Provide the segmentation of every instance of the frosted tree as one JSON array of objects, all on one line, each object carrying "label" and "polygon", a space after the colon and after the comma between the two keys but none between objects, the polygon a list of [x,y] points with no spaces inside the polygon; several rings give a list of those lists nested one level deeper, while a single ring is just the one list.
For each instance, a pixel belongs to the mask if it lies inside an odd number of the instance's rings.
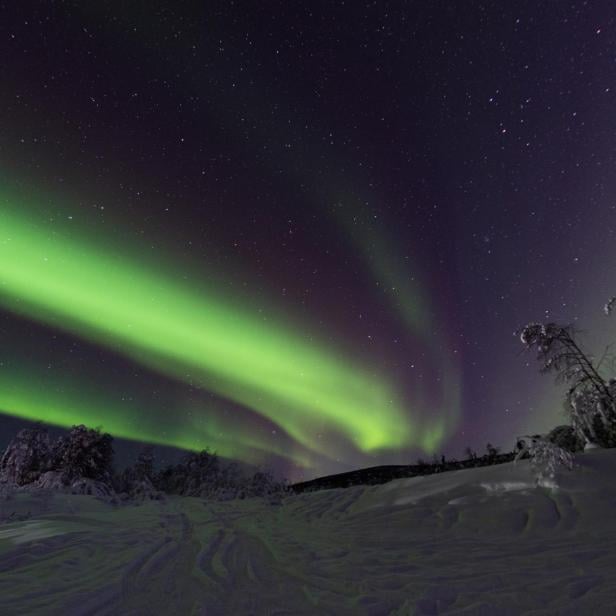
[{"label": "frosted tree", "polygon": [[572,325],[564,326],[553,323],[544,324],[530,323],[517,333],[528,351],[534,347],[537,351],[537,358],[541,363],[540,372],[557,372],[557,381],[569,382],[570,386],[566,395],[566,406],[571,418],[572,426],[580,438],[587,442],[596,443],[603,447],[616,446],[616,389],[612,382],[607,383],[598,371],[606,353],[596,368],[590,355],[585,353],[575,341],[576,332]]},{"label": "frosted tree", "polygon": [[32,482],[38,479],[42,473],[46,472],[51,467],[51,442],[46,428],[39,422],[35,427],[22,429],[11,441],[5,452],[0,458],[0,483],[8,483],[21,486]]},{"label": "frosted tree", "polygon": [[514,460],[514,464],[527,453],[530,458],[532,471],[535,477],[536,485],[539,487],[557,488],[558,486],[555,479],[556,471],[559,466],[564,466],[572,471],[574,464],[574,458],[572,454],[542,437],[526,435],[530,442],[523,441],[521,446]]},{"label": "frosted tree", "polygon": [[102,433],[99,427],[92,429],[88,428],[84,425],[75,425],[70,430],[67,436],[60,436],[54,444],[52,450],[53,459],[52,464],[53,469],[61,471],[68,480],[79,478],[98,480],[111,483],[113,475],[113,447],[112,443],[113,438],[110,434]]},{"label": "frosted tree", "polygon": [[616,297],[612,296],[604,306],[604,313],[608,316],[610,315],[616,302]]},{"label": "frosted tree", "polygon": [[153,468],[154,466],[154,451],[152,445],[144,445],[141,450],[134,465],[135,474],[140,479],[146,478],[151,480],[154,474]]}]

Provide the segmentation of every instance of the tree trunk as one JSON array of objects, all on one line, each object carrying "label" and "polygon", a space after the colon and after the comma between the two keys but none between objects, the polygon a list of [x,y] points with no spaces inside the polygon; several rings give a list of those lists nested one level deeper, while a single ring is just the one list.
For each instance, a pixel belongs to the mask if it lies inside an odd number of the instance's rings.
[{"label": "tree trunk", "polygon": [[601,399],[599,399],[596,405],[596,408],[598,412],[602,419],[604,426],[606,426],[606,428],[609,423],[609,420],[606,414],[605,405],[604,401]]},{"label": "tree trunk", "polygon": [[585,413],[583,413],[577,408],[577,404],[575,400],[570,400],[570,404],[572,411],[572,415],[577,421],[578,427],[586,441],[588,437],[584,431],[585,427],[590,436],[590,440],[594,442],[597,437],[594,428],[592,424],[592,420],[587,417]]}]

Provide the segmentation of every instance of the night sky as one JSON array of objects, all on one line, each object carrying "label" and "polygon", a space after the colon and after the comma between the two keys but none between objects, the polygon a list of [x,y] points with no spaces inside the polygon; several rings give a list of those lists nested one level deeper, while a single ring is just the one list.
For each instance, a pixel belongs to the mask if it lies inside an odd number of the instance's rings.
[{"label": "night sky", "polygon": [[0,9],[0,446],[18,429],[40,419],[62,429],[78,423],[101,427],[118,438],[196,450],[208,447],[225,457],[267,466],[293,481],[380,464],[409,464],[435,454],[461,458],[467,444],[483,454],[487,441],[510,452],[518,435],[545,431],[566,422],[561,403],[565,387],[538,373],[539,364],[513,333],[529,321],[573,323],[586,331],[581,344],[597,356],[616,338],[616,324],[602,313],[602,306],[616,291],[613,269],[616,204],[616,11],[613,1],[581,2],[155,2],[1,2]]}]

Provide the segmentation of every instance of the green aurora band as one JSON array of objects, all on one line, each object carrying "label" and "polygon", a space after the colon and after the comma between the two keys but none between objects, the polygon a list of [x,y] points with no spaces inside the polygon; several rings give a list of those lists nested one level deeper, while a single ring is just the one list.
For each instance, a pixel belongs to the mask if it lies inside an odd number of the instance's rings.
[{"label": "green aurora band", "polygon": [[[435,366],[441,367],[442,396],[438,403],[422,399],[422,391],[414,390],[413,408],[429,411],[429,416],[411,416],[408,411],[401,419],[398,401],[389,403],[384,391],[391,391],[383,379],[378,380],[380,394],[379,418],[363,425],[376,425],[375,442],[387,443],[385,449],[416,445],[432,455],[455,429],[460,417],[462,384],[459,362],[446,349],[445,341],[434,337],[428,302],[418,281],[418,268],[414,265],[415,280],[409,278],[410,262],[401,263],[383,235],[375,232],[366,237],[353,223],[353,212],[366,212],[362,202],[353,195],[354,190],[343,190],[334,178],[319,178],[318,183],[304,170],[316,166],[306,162],[307,153],[321,156],[321,144],[315,141],[312,147],[285,152],[287,174],[296,178],[300,186],[312,186],[314,204],[319,204],[337,219],[338,224],[347,232],[346,236],[365,257],[366,264],[380,286],[387,294],[391,306],[398,314],[407,332],[423,342]],[[20,304],[17,297],[4,294],[0,285],[0,304],[21,314],[27,315],[98,341],[170,376],[185,380],[184,357],[179,368],[175,354],[159,358],[142,345],[125,346],[127,341],[106,329],[96,331],[93,325],[63,311],[55,321],[50,308],[41,303],[41,296],[31,305]],[[316,409],[312,412],[303,403],[296,412],[296,406],[288,406],[288,417],[277,398],[271,404],[260,389],[258,394],[241,379],[225,384],[225,391],[235,387],[235,400],[241,394],[240,402],[271,417],[299,439],[304,431],[313,435],[328,417]],[[259,99],[254,88],[242,90],[239,99],[252,101],[249,108],[241,107],[241,117],[248,117],[262,139],[255,139],[256,145],[270,138],[269,129],[258,129],[262,125],[261,116],[269,113],[273,100]],[[366,405],[362,404],[359,408],[348,410],[346,405],[337,408],[344,419],[333,423],[348,433],[347,426],[355,443],[361,443],[365,428],[354,426]],[[236,92],[233,99],[220,96],[211,101],[214,115],[231,127],[237,124],[236,110],[238,97]],[[204,73],[211,77],[215,67],[209,66],[206,72],[201,66],[185,74],[187,91],[203,93]],[[293,101],[294,112],[281,120],[280,126],[292,125],[298,117],[311,117],[310,110],[297,110],[297,101]],[[188,293],[195,306],[209,306],[216,294],[199,295],[192,288]],[[347,366],[347,372],[355,378],[364,371],[349,368],[349,363],[335,358],[327,351],[327,356],[336,367]],[[348,382],[341,381],[326,390],[345,392],[343,399],[348,400]],[[330,168],[346,168],[345,161],[331,159]],[[307,342],[303,339],[293,352],[303,360],[302,350]],[[163,270],[170,264],[162,262],[156,269],[149,263],[149,272]],[[344,202],[348,207],[332,211],[329,204]],[[301,438],[309,446],[319,445],[311,439]],[[215,78],[223,82],[227,75],[214,73]],[[235,314],[237,302],[231,301],[229,309]],[[284,333],[283,338],[289,341],[298,337]],[[244,147],[248,147],[241,134],[237,134]],[[275,97],[284,99],[284,92],[278,92]],[[12,203],[22,203],[21,194]],[[297,331],[292,327],[275,331]],[[200,360],[195,367],[201,372],[202,364]],[[132,23],[131,18],[126,16],[123,23]],[[370,253],[366,248],[371,245],[376,249]],[[254,316],[250,321],[254,325],[259,320]],[[170,271],[167,280],[172,280],[174,272]],[[279,114],[284,113],[285,106],[280,106]],[[189,364],[193,377],[195,365]],[[123,35],[124,29],[118,28],[118,35]],[[138,44],[132,36],[129,44]],[[135,264],[143,259],[138,258],[131,261]],[[276,173],[281,162],[276,160]],[[267,332],[275,333],[268,324]],[[375,382],[372,374],[368,382]],[[359,181],[350,185],[360,185]]]},{"label": "green aurora band", "polygon": [[[433,321],[428,300],[418,279],[421,278],[418,265],[408,261],[402,264],[392,248],[395,242],[387,237],[384,229],[375,229],[373,220],[369,233],[362,224],[372,218],[369,211],[350,190],[345,193],[338,193],[338,198],[330,212],[352,244],[357,253],[363,256],[365,264],[382,291],[386,294],[405,331],[415,339],[424,343],[424,347],[434,366],[441,368],[441,379],[442,397],[437,406],[439,412],[429,425],[419,420],[414,424],[418,434],[418,443],[425,452],[432,454],[436,452],[446,438],[454,432],[461,415],[462,381],[459,363],[451,352],[443,352],[446,345]],[[435,402],[423,399],[422,390],[415,390],[415,405],[422,409],[435,408]],[[333,185],[320,196],[325,201],[327,195],[337,194]],[[414,277],[409,275],[409,269],[414,272]]]},{"label": "green aurora band", "polygon": [[90,386],[81,380],[77,383],[67,377],[60,379],[55,375],[51,375],[35,365],[21,363],[17,368],[4,365],[0,371],[0,409],[6,414],[34,421],[44,418],[47,424],[65,427],[84,423],[90,427],[101,425],[115,437],[124,438],[161,445],[171,445],[182,449],[198,451],[207,446],[222,456],[258,464],[270,453],[290,459],[305,468],[314,467],[312,457],[296,449],[291,454],[275,442],[261,443],[248,426],[243,426],[219,419],[220,413],[215,413],[210,403],[207,413],[199,413],[199,420],[183,409],[167,414],[145,414],[139,404],[120,402],[101,386],[97,384]]},{"label": "green aurora band", "polygon": [[[68,232],[33,212],[32,208],[4,199],[0,204],[0,304],[10,311],[63,329],[110,348],[156,370],[179,379],[199,382],[215,393],[250,408],[280,425],[290,436],[310,450],[326,455],[313,435],[324,425],[347,438],[365,453],[427,443],[408,417],[393,387],[373,371],[339,357],[332,350],[287,327],[272,324],[259,315],[248,312],[239,301],[234,304],[163,273],[153,260],[149,265],[124,257],[117,248],[112,251],[76,235],[74,228]],[[111,425],[107,414],[91,419]],[[431,426],[425,435],[439,427]]]}]

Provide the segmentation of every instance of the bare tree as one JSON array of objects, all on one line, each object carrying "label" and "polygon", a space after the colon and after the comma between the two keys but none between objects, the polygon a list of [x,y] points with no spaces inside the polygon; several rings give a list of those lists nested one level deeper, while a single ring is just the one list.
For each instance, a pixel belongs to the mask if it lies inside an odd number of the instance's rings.
[{"label": "bare tree", "polygon": [[469,446],[467,446],[464,450],[464,452],[468,459],[469,459],[473,460],[477,458],[477,453]]}]

